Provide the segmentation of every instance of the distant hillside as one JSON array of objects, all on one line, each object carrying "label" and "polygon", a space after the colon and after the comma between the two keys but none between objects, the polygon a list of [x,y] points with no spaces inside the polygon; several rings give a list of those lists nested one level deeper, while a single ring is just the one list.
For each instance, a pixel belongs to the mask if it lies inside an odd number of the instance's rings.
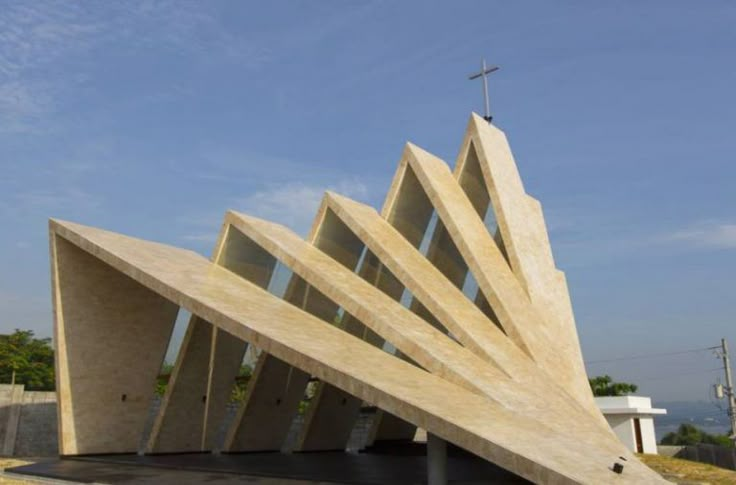
[{"label": "distant hillside", "polygon": [[725,406],[725,401],[719,403],[723,409],[718,408],[715,403],[703,401],[673,401],[669,402],[657,402],[653,403],[653,407],[667,409],[667,415],[655,417],[655,427],[658,440],[668,432],[676,431],[677,427],[682,423],[690,423],[707,432],[713,434],[723,434],[729,432],[730,426]]}]

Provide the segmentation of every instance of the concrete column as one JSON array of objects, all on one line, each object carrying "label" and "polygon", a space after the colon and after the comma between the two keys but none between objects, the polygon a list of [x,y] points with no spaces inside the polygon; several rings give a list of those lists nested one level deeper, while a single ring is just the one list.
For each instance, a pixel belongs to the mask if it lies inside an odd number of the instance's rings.
[{"label": "concrete column", "polygon": [[428,432],[427,437],[427,461],[428,485],[445,485],[448,483],[447,478],[447,451],[446,442],[442,439]]}]

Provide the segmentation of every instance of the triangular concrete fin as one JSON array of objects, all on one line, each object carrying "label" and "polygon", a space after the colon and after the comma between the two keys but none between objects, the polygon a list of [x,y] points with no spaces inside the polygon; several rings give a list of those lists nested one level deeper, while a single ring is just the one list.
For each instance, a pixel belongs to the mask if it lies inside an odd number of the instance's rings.
[{"label": "triangular concrete fin", "polygon": [[[211,262],[192,252],[73,223],[50,220],[50,230],[58,378],[60,445],[63,454],[131,452],[139,441],[155,382],[179,306],[193,315],[148,445],[148,452],[216,451],[228,397],[247,346],[253,346],[256,364],[243,400],[226,434],[222,451],[277,451],[283,445],[308,387],[317,390],[307,406],[295,450],[343,450],[363,404],[377,408],[370,439],[412,439],[416,426],[536,483],[663,483],[660,477],[641,464],[619,441],[596,408],[586,381],[565,276],[555,267],[540,203],[526,193],[504,133],[472,114],[454,173],[442,160],[407,142],[380,215],[373,208],[331,192],[325,194],[306,242],[283,225],[231,211],[226,214]],[[102,409],[115,409],[115,415],[100,417],[87,389],[115,368],[117,384],[102,394]],[[80,366],[82,355],[110,353],[100,372]],[[627,460],[623,476],[610,468],[621,456]]]},{"label": "triangular concrete fin", "polygon": [[455,176],[460,181],[466,173],[468,179],[475,179],[465,184],[466,194],[479,205],[483,205],[483,199],[487,200],[498,226],[497,240],[502,241],[503,250],[513,271],[539,313],[544,315],[551,332],[556,338],[548,344],[557,352],[567,356],[566,364],[569,370],[561,375],[563,382],[577,398],[588,406],[594,406],[592,401],[564,276],[555,266],[541,204],[526,192],[505,133],[497,127],[488,123],[474,113],[470,118],[455,168]]},{"label": "triangular concrete fin", "polygon": [[[459,346],[448,347],[438,339],[431,356],[448,371],[445,375],[436,375],[404,362],[268,293],[257,286],[191,252],[84,227],[58,224],[51,231],[52,238],[60,237],[110,267],[110,271],[119,273],[169,302],[174,308],[178,305],[242,340],[249,342],[289,364],[383,409],[446,440],[535,482],[553,483],[620,483],[621,478],[608,468],[619,455],[628,456],[625,479],[664,483],[656,475],[633,458],[613,436],[588,428],[588,419],[581,419],[579,424],[568,422],[569,412],[562,411],[559,422],[545,418],[547,403],[539,402],[538,394],[498,376],[491,378],[490,366]],[[283,228],[258,223],[248,225],[268,237],[276,237],[281,241],[279,251],[302,250],[309,253],[300,261],[322,266],[322,257],[297,245]],[[87,416],[61,413],[62,429],[77,429],[96,420],[87,421]],[[71,309],[75,306],[68,301],[57,307],[57,320],[67,324],[81,317]],[[80,391],[62,380],[59,394],[72,402],[82,398]],[[450,382],[456,375],[467,376],[479,393]],[[96,429],[113,442],[121,432],[111,429]],[[76,454],[80,448],[77,435],[66,444]],[[79,350],[68,346],[63,358],[73,360]],[[63,294],[73,282],[63,281],[54,290]],[[403,309],[396,315],[406,323],[409,312]],[[352,279],[336,272],[334,282]],[[524,408],[539,403],[538,413]],[[95,453],[95,446],[89,446],[86,451]],[[335,296],[342,291],[335,283]],[[73,339],[84,341],[84,333]],[[429,333],[432,327],[423,322]]]}]

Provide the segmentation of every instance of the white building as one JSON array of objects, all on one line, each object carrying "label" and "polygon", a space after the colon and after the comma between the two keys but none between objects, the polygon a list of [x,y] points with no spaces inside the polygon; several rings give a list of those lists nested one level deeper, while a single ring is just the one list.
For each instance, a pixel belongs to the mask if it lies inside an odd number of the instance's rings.
[{"label": "white building", "polygon": [[620,440],[633,452],[654,454],[658,453],[654,427],[653,416],[666,414],[666,409],[651,408],[651,401],[650,397],[628,396],[618,397],[596,397],[595,401],[611,427]]}]

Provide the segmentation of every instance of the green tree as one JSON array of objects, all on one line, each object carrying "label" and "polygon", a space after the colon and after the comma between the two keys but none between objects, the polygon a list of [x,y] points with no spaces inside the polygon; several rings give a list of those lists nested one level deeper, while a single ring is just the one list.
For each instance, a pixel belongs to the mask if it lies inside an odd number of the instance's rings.
[{"label": "green tree", "polygon": [[165,394],[171,374],[173,370],[173,364],[166,362],[164,362],[157,378],[155,393],[159,396],[163,396]]},{"label": "green tree", "polygon": [[[245,391],[249,380],[252,374],[252,368],[247,365],[241,365],[238,375],[235,380],[234,385],[229,400],[231,402],[241,402],[245,396]],[[158,396],[163,396],[165,393],[169,383],[174,365],[165,361],[157,378],[157,382],[155,391]]]},{"label": "green tree", "polygon": [[635,384],[614,382],[610,376],[606,375],[602,376],[597,376],[589,379],[589,383],[591,387],[594,396],[622,396],[636,392],[639,387]]},{"label": "green tree", "polygon": [[232,390],[229,400],[231,402],[242,402],[245,398],[245,394],[248,383],[252,375],[252,368],[248,365],[242,364],[235,381],[235,385]]},{"label": "green tree", "polygon": [[734,443],[727,435],[712,435],[703,431],[691,424],[684,423],[679,426],[677,432],[671,432],[667,434],[661,439],[660,444],[665,445],[674,445],[678,446],[693,445],[701,443],[711,444],[734,448]]},{"label": "green tree", "polygon": [[35,338],[33,330],[22,330],[17,329],[10,335],[0,335],[0,382],[9,383],[13,381],[14,374],[16,384],[24,384],[27,390],[51,391],[55,389],[54,352],[49,338]]}]

